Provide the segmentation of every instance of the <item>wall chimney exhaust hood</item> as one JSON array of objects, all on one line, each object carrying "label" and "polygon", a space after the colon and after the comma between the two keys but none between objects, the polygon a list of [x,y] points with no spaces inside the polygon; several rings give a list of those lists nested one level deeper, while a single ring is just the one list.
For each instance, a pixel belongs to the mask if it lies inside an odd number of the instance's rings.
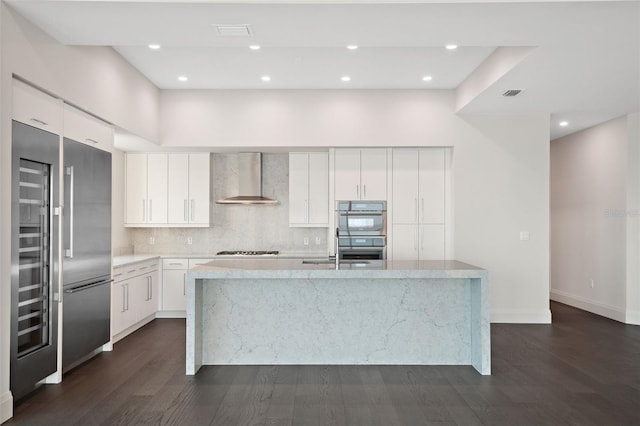
[{"label": "wall chimney exhaust hood", "polygon": [[238,196],[229,197],[215,201],[219,204],[278,204],[277,200],[272,199],[262,196],[262,181],[261,158],[261,153],[238,153],[238,160],[239,187],[237,192]]}]

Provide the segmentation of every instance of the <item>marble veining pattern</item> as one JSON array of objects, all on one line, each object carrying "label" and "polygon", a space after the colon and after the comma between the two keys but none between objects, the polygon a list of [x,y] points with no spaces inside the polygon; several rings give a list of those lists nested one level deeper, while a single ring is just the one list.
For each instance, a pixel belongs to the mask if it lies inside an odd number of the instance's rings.
[{"label": "marble veining pattern", "polygon": [[427,281],[413,280],[379,280],[352,282],[333,280],[325,282],[310,279],[297,281],[274,281],[267,284],[260,280],[219,280],[203,287],[203,364],[391,364],[470,364],[470,289],[468,280]]}]

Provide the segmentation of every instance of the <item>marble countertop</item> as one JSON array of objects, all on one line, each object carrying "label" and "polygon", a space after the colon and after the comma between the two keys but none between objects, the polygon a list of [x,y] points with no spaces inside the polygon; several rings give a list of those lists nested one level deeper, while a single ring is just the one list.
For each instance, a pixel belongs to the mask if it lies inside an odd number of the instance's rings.
[{"label": "marble countertop", "polygon": [[342,278],[346,277],[361,278],[484,278],[488,275],[486,270],[456,260],[406,261],[342,261],[338,270],[333,263],[305,263],[308,261],[321,260],[323,259],[303,259],[281,258],[257,259],[217,259],[213,262],[199,266],[191,270],[189,274],[191,278],[293,278]]},{"label": "marble countertop", "polygon": [[137,255],[130,255],[114,256],[112,259],[112,267],[118,267],[129,264],[141,262],[154,259],[162,257],[156,254],[139,254]]}]

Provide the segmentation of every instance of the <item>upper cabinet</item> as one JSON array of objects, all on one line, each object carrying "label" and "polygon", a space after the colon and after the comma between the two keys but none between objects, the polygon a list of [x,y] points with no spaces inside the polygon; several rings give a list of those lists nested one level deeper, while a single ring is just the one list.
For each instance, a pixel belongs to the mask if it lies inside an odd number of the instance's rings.
[{"label": "upper cabinet", "polygon": [[125,225],[130,226],[153,226],[161,224],[167,224],[167,195],[168,173],[168,156],[164,153],[128,153],[125,158]]},{"label": "upper cabinet", "polygon": [[131,227],[164,227],[173,226],[186,227],[209,226],[209,193],[210,153],[191,154],[185,153],[127,153],[125,164],[125,225]]},{"label": "upper cabinet", "polygon": [[294,152],[289,154],[289,222],[291,227],[327,227],[329,220],[328,153],[324,152]]},{"label": "upper cabinet", "polygon": [[57,99],[18,80],[13,79],[13,119],[23,123],[58,135],[62,134],[63,125],[62,106],[62,100]]},{"label": "upper cabinet", "polygon": [[92,116],[69,105],[65,104],[63,114],[64,137],[89,145],[108,152],[112,152],[114,134],[112,126]]},{"label": "upper cabinet", "polygon": [[168,160],[168,221],[169,225],[192,226],[209,226],[209,201],[210,185],[209,181],[210,161],[210,153],[170,153]]},{"label": "upper cabinet", "polygon": [[387,200],[387,149],[335,149],[334,176],[334,193],[335,200]]}]

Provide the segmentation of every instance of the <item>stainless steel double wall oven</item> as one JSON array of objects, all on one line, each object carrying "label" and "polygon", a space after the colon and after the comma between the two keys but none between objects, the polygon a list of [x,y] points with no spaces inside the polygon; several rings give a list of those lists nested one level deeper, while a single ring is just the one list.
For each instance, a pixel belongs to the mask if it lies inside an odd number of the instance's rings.
[{"label": "stainless steel double wall oven", "polygon": [[350,201],[336,201],[336,229],[337,247],[336,254],[339,260],[386,260],[386,201]]}]

